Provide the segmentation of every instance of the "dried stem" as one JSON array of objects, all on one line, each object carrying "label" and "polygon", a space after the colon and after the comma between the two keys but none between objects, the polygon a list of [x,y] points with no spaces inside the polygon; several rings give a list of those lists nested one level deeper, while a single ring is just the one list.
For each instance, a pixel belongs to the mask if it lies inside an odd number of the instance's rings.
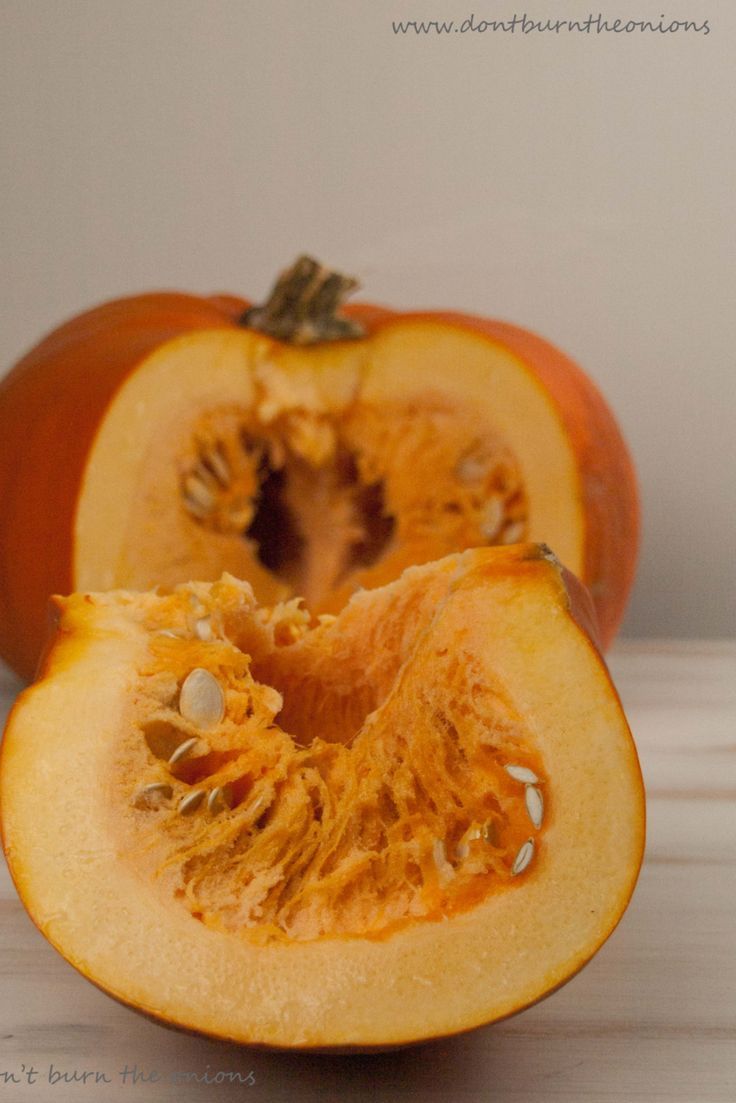
[{"label": "dried stem", "polygon": [[295,264],[280,275],[265,303],[248,309],[239,320],[241,324],[267,334],[279,340],[299,346],[318,342],[361,338],[365,330],[357,323],[337,313],[346,297],[359,286],[358,281],[333,271],[307,256],[301,256]]}]

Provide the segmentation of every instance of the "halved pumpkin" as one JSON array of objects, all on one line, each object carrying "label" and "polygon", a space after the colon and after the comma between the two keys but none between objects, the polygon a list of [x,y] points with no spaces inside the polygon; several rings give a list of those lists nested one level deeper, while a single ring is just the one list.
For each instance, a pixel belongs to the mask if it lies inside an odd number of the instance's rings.
[{"label": "halved pumpkin", "polygon": [[567,357],[545,341],[517,327],[457,314],[399,314],[363,305],[335,315],[337,277],[304,260],[281,281],[267,307],[249,309],[243,300],[159,294],[114,301],[80,316],[51,334],[26,356],[0,385],[0,652],[22,675],[32,676],[43,640],[48,596],[77,590],[140,589],[232,573],[251,582],[259,599],[268,603],[299,593],[318,611],[337,611],[355,590],[391,582],[408,565],[427,562],[467,547],[543,539],[591,590],[606,644],[621,619],[633,576],[638,540],[638,505],[632,465],[613,417],[593,385]]},{"label": "halved pumpkin", "polygon": [[365,1047],[395,1045],[462,1031],[510,1015],[553,991],[584,965],[617,925],[633,890],[643,850],[643,791],[634,745],[606,668],[591,638],[588,596],[544,547],[521,547],[474,550],[407,571],[393,585],[356,595],[338,617],[311,618],[296,599],[269,610],[258,606],[249,586],[226,576],[214,584],[188,584],[170,592],[90,594],[57,599],[58,627],[38,683],[23,693],[13,711],[3,745],[1,787],[4,847],[19,893],[41,932],[85,975],[120,1000],[168,1023],[240,1042],[289,1047]]}]

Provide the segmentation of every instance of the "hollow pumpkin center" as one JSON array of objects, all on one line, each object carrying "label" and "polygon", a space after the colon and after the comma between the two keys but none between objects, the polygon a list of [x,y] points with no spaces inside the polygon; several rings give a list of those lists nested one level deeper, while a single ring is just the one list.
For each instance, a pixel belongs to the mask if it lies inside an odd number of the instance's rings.
[{"label": "hollow pumpkin center", "polygon": [[224,410],[209,412],[194,429],[189,460],[183,468],[180,482],[183,507],[194,524],[212,533],[241,536],[263,568],[294,593],[300,593],[313,609],[338,611],[353,590],[397,576],[408,563],[424,563],[464,547],[521,541],[527,532],[528,510],[522,479],[514,456],[471,409],[437,395],[426,395],[416,402],[370,404],[358,401],[338,412],[323,409],[281,408],[273,398],[264,398],[250,411]]},{"label": "hollow pumpkin center", "polygon": [[442,598],[441,586],[418,583],[385,600],[379,615],[367,618],[358,601],[336,625],[330,617],[314,621],[295,600],[268,612],[239,604],[233,582],[213,586],[214,604],[196,587],[169,600],[151,624],[150,663],[142,673],[139,710],[116,772],[125,776],[129,852],[163,890],[180,900],[203,923],[253,939],[311,939],[339,935],[381,937],[405,923],[442,919],[512,885],[531,865],[537,851],[547,785],[534,741],[500,685],[489,684],[470,655],[422,645],[422,632]]},{"label": "hollow pumpkin center", "polygon": [[309,594],[318,601],[359,568],[372,566],[386,550],[395,528],[395,519],[386,513],[384,484],[380,481],[368,485],[362,482],[354,455],[341,448],[330,464],[317,469],[290,455],[280,468],[265,462],[259,474],[260,482],[254,501],[253,519],[243,535],[253,544],[262,565],[286,582],[292,590]]}]

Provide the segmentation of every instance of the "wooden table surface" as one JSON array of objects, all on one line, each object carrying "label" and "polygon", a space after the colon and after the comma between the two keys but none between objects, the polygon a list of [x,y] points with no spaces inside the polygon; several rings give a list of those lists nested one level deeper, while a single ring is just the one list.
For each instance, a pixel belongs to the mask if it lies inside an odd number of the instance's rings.
[{"label": "wooden table surface", "polygon": [[[634,900],[621,925],[590,965],[565,988],[534,1008],[506,1022],[458,1038],[384,1054],[358,1056],[306,1056],[251,1051],[170,1032],[115,1003],[82,978],[50,948],[25,915],[4,868],[0,881],[0,968],[3,974],[0,1019],[0,1101],[155,1103],[170,1101],[363,1101],[508,1101],[734,1103],[736,1094],[736,644],[725,642],[635,642],[618,644],[610,664],[638,743],[648,792],[648,840],[646,860]],[[98,1083],[49,1083],[50,1065],[55,1073],[99,1073]],[[1,674],[2,702],[7,706],[18,687],[10,675]],[[22,1075],[24,1067],[38,1070],[33,1083],[12,1083],[5,1074]],[[133,1070],[161,1077],[157,1082],[133,1082]],[[244,1083],[214,1082],[219,1074],[239,1074]],[[171,1081],[188,1073],[200,1078],[184,1084]]]}]

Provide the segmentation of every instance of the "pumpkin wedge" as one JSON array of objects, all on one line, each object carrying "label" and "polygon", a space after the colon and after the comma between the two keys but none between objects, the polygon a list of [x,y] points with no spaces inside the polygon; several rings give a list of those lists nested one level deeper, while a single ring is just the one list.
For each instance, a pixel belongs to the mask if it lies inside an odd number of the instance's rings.
[{"label": "pumpkin wedge", "polygon": [[304,258],[283,276],[264,308],[222,295],[211,300],[167,292],[114,301],[73,319],[35,346],[0,385],[0,654],[21,674],[32,677],[44,636],[47,600],[54,592],[171,585],[194,578],[213,580],[224,570],[251,582],[259,599],[269,604],[298,593],[317,611],[337,612],[354,591],[392,581],[409,565],[431,561],[467,547],[543,540],[592,591],[604,645],[617,630],[632,580],[638,540],[637,496],[631,461],[611,413],[589,379],[557,349],[519,327],[452,313],[399,314],[366,305],[336,310],[350,282]]},{"label": "pumpkin wedge", "polygon": [[0,788],[5,851],[21,898],[40,930],[75,967],[111,995],[165,1023],[244,1043],[300,1048],[393,1046],[463,1031],[515,1013],[563,984],[589,960],[618,922],[633,891],[643,850],[644,797],[636,753],[618,698],[590,633],[592,609],[586,593],[543,546],[469,550],[405,572],[394,584],[355,595],[338,616],[312,617],[296,598],[268,609],[257,605],[250,586],[230,578],[141,594],[121,591],[56,599],[57,627],[37,682],[18,698],[4,739]]}]

